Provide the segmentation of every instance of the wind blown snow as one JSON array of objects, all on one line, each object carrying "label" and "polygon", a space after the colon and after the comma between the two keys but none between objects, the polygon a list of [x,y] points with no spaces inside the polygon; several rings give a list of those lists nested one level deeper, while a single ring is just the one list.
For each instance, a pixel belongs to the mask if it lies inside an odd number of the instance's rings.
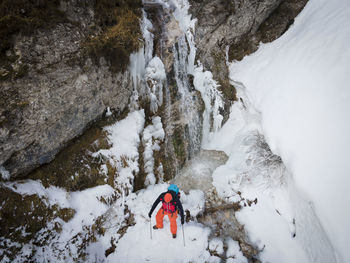
[{"label": "wind blown snow", "polygon": [[269,44],[262,44],[257,52],[240,62],[231,63],[231,78],[244,84],[247,88],[249,96],[254,105],[262,114],[262,123],[264,132],[273,152],[281,156],[287,168],[292,174],[296,188],[306,200],[311,201],[312,205],[336,252],[337,262],[350,262],[350,225],[350,195],[349,191],[350,181],[349,173],[350,169],[349,155],[350,141],[350,91],[349,87],[350,79],[350,6],[348,1],[342,0],[329,1],[325,0],[310,0],[302,12],[296,19],[294,25],[279,39]]}]

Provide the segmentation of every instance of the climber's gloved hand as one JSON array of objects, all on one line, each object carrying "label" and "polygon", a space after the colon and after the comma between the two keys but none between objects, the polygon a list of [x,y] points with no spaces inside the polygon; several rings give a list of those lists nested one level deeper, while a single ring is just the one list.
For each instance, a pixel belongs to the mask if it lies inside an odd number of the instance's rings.
[{"label": "climber's gloved hand", "polygon": [[182,226],[184,223],[184,218],[182,216],[181,221]]},{"label": "climber's gloved hand", "polygon": [[151,212],[149,212],[148,215],[149,218],[151,218]]}]

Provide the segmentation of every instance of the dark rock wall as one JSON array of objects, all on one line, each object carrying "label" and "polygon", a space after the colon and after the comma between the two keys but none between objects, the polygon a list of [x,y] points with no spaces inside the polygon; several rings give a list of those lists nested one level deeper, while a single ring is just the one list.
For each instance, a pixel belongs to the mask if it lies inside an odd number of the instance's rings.
[{"label": "dark rock wall", "polygon": [[[13,27],[13,31],[6,31],[8,44],[2,47],[0,69],[0,165],[10,172],[12,178],[27,174],[32,169],[52,160],[59,150],[63,148],[69,141],[83,132],[87,126],[102,116],[107,106],[120,112],[126,107],[132,91],[132,87],[129,74],[125,69],[128,64],[129,53],[138,48],[140,43],[135,43],[134,38],[139,37],[139,17],[141,13],[141,1],[134,0],[126,1],[117,0],[111,1],[72,1],[55,1],[56,6],[47,5],[48,1],[33,1],[34,6],[25,6],[20,3],[12,4],[11,14],[14,23],[24,20],[22,27]],[[44,17],[39,16],[50,14],[55,11],[64,18],[51,23],[50,27],[44,26],[44,21],[51,21],[52,16]],[[107,39],[115,40],[120,39],[117,46],[111,46]],[[0,20],[2,25],[9,15],[4,13]],[[40,14],[32,10],[49,10]],[[132,36],[123,39],[117,36],[129,36],[132,29]],[[123,61],[124,68],[120,67],[119,61]],[[37,21],[35,25],[25,21]],[[108,21],[108,15],[114,18]],[[113,30],[116,25],[119,30]],[[104,53],[111,50],[115,52]]]},{"label": "dark rock wall", "polygon": [[212,71],[215,79],[219,82],[225,99],[224,122],[228,117],[230,104],[236,99],[234,87],[230,86],[228,68],[226,64],[226,58],[228,54],[228,61],[236,60],[240,60],[246,55],[248,55],[256,51],[260,42],[269,42],[274,40],[283,34],[293,22],[295,17],[302,9],[308,0],[207,0],[203,1],[195,0],[190,0],[191,7],[190,11],[197,20],[195,40],[198,48],[197,55],[206,69]]}]

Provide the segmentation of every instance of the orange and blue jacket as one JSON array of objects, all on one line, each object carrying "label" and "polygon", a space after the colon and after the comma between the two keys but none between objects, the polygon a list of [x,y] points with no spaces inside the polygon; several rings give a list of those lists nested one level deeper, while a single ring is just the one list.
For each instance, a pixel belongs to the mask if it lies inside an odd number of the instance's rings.
[{"label": "orange and blue jacket", "polygon": [[[184,214],[183,209],[179,196],[179,194],[177,194],[173,191],[168,191],[160,194],[153,204],[151,209],[149,213],[150,216],[159,203],[160,202],[162,201],[162,209],[166,212],[170,213],[174,213],[177,211],[179,211],[181,217],[181,221],[184,222]],[[164,200],[164,197],[166,193],[170,193],[172,196],[172,200],[168,203],[167,204]]]}]

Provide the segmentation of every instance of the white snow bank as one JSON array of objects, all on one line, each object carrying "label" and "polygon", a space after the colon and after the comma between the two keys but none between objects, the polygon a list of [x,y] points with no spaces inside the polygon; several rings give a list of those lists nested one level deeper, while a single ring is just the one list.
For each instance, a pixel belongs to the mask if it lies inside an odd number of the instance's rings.
[{"label": "white snow bank", "polygon": [[226,262],[235,263],[248,263],[248,260],[244,257],[239,245],[238,242],[230,238],[226,241],[228,246],[227,250],[226,255],[228,259]]},{"label": "white snow bank", "polygon": [[209,250],[212,252],[214,252],[219,255],[222,255],[224,251],[223,246],[223,241],[219,238],[216,238],[212,239],[209,243]]},{"label": "white snow bank", "polygon": [[[224,150],[230,159],[223,165],[217,168],[213,174],[213,183],[220,197],[224,198],[229,202],[239,202],[244,207],[235,214],[240,223],[244,225],[250,240],[261,249],[260,258],[264,262],[305,262],[334,262],[333,250],[310,205],[299,196],[292,183],[288,181],[289,175],[280,159],[270,151],[261,134],[260,116],[254,109],[245,95],[243,86],[236,85],[237,95],[240,100],[231,107],[230,117],[221,130],[216,133],[208,146],[209,149]],[[243,198],[258,202],[250,204],[246,201],[240,200]]]},{"label": "white snow bank", "polygon": [[349,86],[350,80],[350,6],[348,1],[342,0],[329,1],[325,0],[310,0],[303,11],[296,19],[294,24],[281,38],[269,44],[262,45],[256,53],[246,58],[241,62],[231,64],[231,78],[241,82],[246,86],[253,103],[262,113],[262,124],[269,144],[274,152],[281,156],[288,169],[293,175],[297,187],[312,204],[336,251],[338,262],[350,262],[350,241],[350,193],[348,189],[350,184],[350,165],[348,152],[350,147],[350,90]]},{"label": "white snow bank", "polygon": [[[280,207],[286,209],[289,204],[284,200],[289,197],[287,192],[283,191],[284,196],[280,194],[274,194],[273,198],[254,191],[254,195],[258,201],[256,205],[249,206],[238,212],[236,216],[239,221],[245,224],[245,228],[249,230],[248,233],[249,239],[263,252],[259,255],[262,262],[278,262],[282,263],[289,262],[289,263],[300,262],[308,263],[318,261],[310,261],[309,257],[299,239],[293,237],[292,219],[288,220],[279,214],[281,209],[277,209],[274,200],[278,200],[279,198],[283,198]],[[316,239],[315,242],[319,242]]]},{"label": "white snow bank", "polygon": [[15,182],[11,183],[5,183],[4,185],[13,191],[22,195],[38,195],[43,201],[47,203],[47,205],[52,205],[57,204],[61,207],[69,207],[69,203],[67,201],[67,192],[63,189],[58,187],[52,186],[46,188],[42,185],[41,181],[28,180],[23,183],[19,183]]},{"label": "white snow bank", "polygon": [[[64,189],[52,186],[46,188],[38,181],[29,180],[21,183],[17,182],[3,184],[8,188],[17,193],[24,195],[37,195],[42,198],[43,201],[48,200],[50,206],[51,205],[58,204],[61,209],[66,207],[73,208],[76,212],[72,220],[65,224],[63,228],[67,232],[69,236],[73,236],[73,232],[77,233],[84,225],[88,225],[92,223],[94,219],[104,213],[108,207],[107,205],[99,201],[102,196],[106,199],[114,193],[114,190],[111,186],[107,185],[98,186],[81,191],[72,192],[68,192]],[[68,236],[61,232],[60,239],[64,239]]]},{"label": "white snow bank", "polygon": [[100,154],[102,154],[109,158],[120,159],[121,156],[127,156],[131,158],[134,157],[138,157],[138,151],[137,147],[139,142],[139,133],[143,130],[144,124],[144,110],[136,111],[131,113],[124,119],[112,125],[105,128],[105,129],[110,136],[108,137],[109,141],[112,145],[112,148],[107,150],[101,150],[93,154],[96,158]]},{"label": "white snow bank", "polygon": [[164,228],[153,232],[153,238],[150,240],[150,232],[149,225],[145,222],[143,225],[139,224],[129,230],[125,236],[119,241],[116,253],[108,257],[108,262],[124,262],[126,263],[141,262],[205,262],[211,256],[206,249],[208,245],[208,238],[210,231],[208,228],[204,228],[200,225],[195,223],[187,224],[185,226],[185,242],[186,246],[184,247],[182,237],[181,229],[179,229],[177,238],[173,239],[171,236],[169,223],[164,223]]}]

